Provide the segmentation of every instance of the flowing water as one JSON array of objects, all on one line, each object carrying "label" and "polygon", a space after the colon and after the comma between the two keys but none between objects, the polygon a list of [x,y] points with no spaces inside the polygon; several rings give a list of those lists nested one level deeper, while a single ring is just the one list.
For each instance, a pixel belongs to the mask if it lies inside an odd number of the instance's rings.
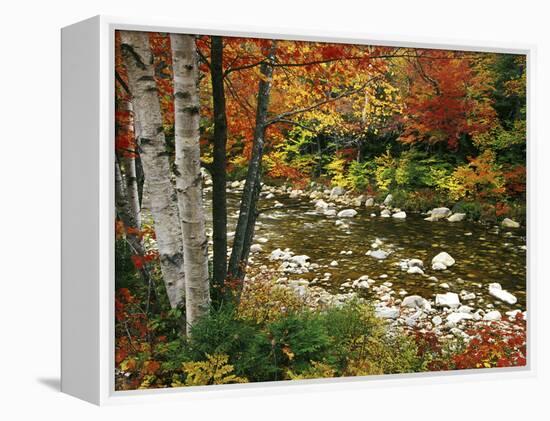
[{"label": "flowing water", "polygon": [[[336,226],[334,217],[330,218],[315,212],[314,206],[307,197],[291,199],[284,194],[275,198],[286,207],[272,210],[275,200],[260,199],[258,209],[269,209],[259,215],[254,239],[267,238],[267,242],[262,244],[263,252],[252,255],[255,264],[266,264],[277,267],[281,262],[269,262],[269,253],[276,248],[288,248],[296,254],[304,254],[310,257],[311,261],[321,266],[313,272],[289,276],[311,280],[318,278],[317,284],[332,292],[338,292],[341,284],[365,275],[383,282],[391,281],[396,292],[403,288],[409,294],[418,294],[426,298],[432,298],[437,293],[468,291],[482,294],[481,303],[493,303],[497,309],[526,308],[526,239],[524,229],[507,229],[465,221],[452,223],[446,221],[432,222],[424,221],[422,215],[410,214],[403,220],[392,218],[370,217],[371,213],[380,213],[378,208],[355,207],[358,213],[354,218],[341,218],[350,228]],[[518,303],[512,306],[499,302],[488,295],[488,283],[497,282],[518,298]],[[427,276],[405,273],[398,264],[400,259],[418,258],[424,262],[426,275],[438,277],[438,281],[430,281]],[[441,251],[447,251],[457,262],[445,271],[432,271],[431,259]],[[240,194],[233,192],[228,195],[229,215],[228,230],[233,232],[238,214]],[[394,251],[386,260],[378,260],[365,254],[371,247],[371,243],[377,238],[383,241],[382,249]],[[323,273],[331,273],[330,281],[322,281]],[[334,259],[338,262],[337,268],[329,265]],[[447,283],[450,288],[445,290],[440,283]],[[352,252],[343,256],[342,251]]]}]

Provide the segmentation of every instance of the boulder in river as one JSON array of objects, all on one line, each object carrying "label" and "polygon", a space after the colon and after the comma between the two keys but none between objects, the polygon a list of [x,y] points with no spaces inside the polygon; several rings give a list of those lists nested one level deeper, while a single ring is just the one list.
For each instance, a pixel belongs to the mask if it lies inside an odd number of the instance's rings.
[{"label": "boulder in river", "polygon": [[400,211],[393,214],[392,217],[398,219],[405,219],[407,216],[405,212],[404,211]]},{"label": "boulder in river", "polygon": [[508,218],[504,218],[504,219],[501,223],[502,226],[506,228],[519,228],[520,226],[520,224],[519,223]]},{"label": "boulder in river", "polygon": [[451,323],[455,325],[464,320],[470,320],[474,318],[472,314],[467,313],[455,312],[456,313],[452,313],[447,316],[447,322]]},{"label": "boulder in river", "polygon": [[483,320],[486,321],[496,321],[501,320],[502,317],[500,312],[498,310],[494,310],[487,313],[483,316]]},{"label": "boulder in river", "polygon": [[370,207],[374,206],[374,198],[370,197],[366,199],[365,204],[366,207]]},{"label": "boulder in river", "polygon": [[387,319],[395,319],[400,316],[399,315],[399,309],[398,309],[394,307],[380,306],[375,308],[375,315],[380,318]]},{"label": "boulder in river", "polygon": [[407,273],[408,274],[424,274],[424,272],[420,267],[416,266],[412,266],[408,268]]},{"label": "boulder in river", "polygon": [[346,192],[344,188],[339,186],[336,186],[331,190],[330,195],[332,197],[336,197],[344,195]]},{"label": "boulder in river", "polygon": [[408,260],[408,262],[407,263],[409,267],[417,267],[424,268],[423,261],[419,259],[415,258]]},{"label": "boulder in river", "polygon": [[321,199],[315,201],[315,207],[317,211],[324,211],[328,209],[330,205],[323,200]]},{"label": "boulder in river", "polygon": [[292,256],[292,252],[288,251],[284,251],[279,248],[277,248],[271,252],[269,259],[273,261],[274,260],[286,260],[291,258]]},{"label": "boulder in river", "polygon": [[392,194],[388,194],[384,200],[383,204],[387,206],[391,204],[393,200],[393,198]]},{"label": "boulder in river", "polygon": [[290,260],[300,265],[301,266],[308,266],[309,264],[310,257],[306,255],[298,255],[290,257]]},{"label": "boulder in river", "polygon": [[377,249],[369,252],[368,255],[379,260],[381,260],[386,259],[389,255],[389,253],[381,249]]},{"label": "boulder in river", "polygon": [[257,253],[262,252],[262,246],[259,244],[253,244],[250,248],[250,252],[253,253]]},{"label": "boulder in river", "polygon": [[448,292],[444,294],[438,294],[437,293],[435,302],[436,306],[456,308],[460,306],[460,300],[458,294],[450,292]]},{"label": "boulder in river", "polygon": [[463,220],[466,216],[466,214],[464,213],[455,213],[448,217],[447,220],[450,222],[459,222]]},{"label": "boulder in river", "polygon": [[493,296],[502,301],[512,305],[517,303],[517,298],[513,295],[507,291],[502,289],[501,285],[498,283],[491,283],[489,286],[489,294]]},{"label": "boulder in river", "polygon": [[[443,270],[455,264],[455,259],[447,253],[445,252],[441,252],[432,259],[432,268],[435,270]],[[433,267],[436,263],[440,263],[446,267],[443,269],[437,269],[433,268]]]},{"label": "boulder in river", "polygon": [[401,303],[401,307],[419,308],[428,309],[426,308],[431,308],[431,307],[428,301],[422,297],[417,295],[411,295],[413,296],[409,296],[405,297]]},{"label": "boulder in river", "polygon": [[446,218],[450,216],[452,212],[449,208],[443,207],[439,207],[441,208],[435,208],[431,210],[430,217],[433,220],[438,220]]},{"label": "boulder in river", "polygon": [[337,216],[340,218],[347,217],[353,217],[357,215],[357,211],[356,211],[353,209],[345,209],[339,212],[338,212]]},{"label": "boulder in river", "polygon": [[391,216],[391,212],[387,209],[383,209],[385,210],[382,210],[380,216],[383,217],[389,217]]}]

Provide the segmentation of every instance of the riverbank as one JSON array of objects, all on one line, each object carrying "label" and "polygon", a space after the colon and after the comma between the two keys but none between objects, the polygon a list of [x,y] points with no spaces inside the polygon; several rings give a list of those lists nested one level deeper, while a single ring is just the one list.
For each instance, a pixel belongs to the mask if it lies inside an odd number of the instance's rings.
[{"label": "riverbank", "polygon": [[[458,338],[468,343],[472,338],[471,333],[485,327],[504,332],[518,331],[517,319],[527,319],[526,309],[516,296],[494,279],[473,280],[474,273],[465,280],[457,277],[452,281],[446,281],[453,272],[455,262],[451,245],[447,251],[437,249],[423,254],[428,260],[423,260],[414,256],[396,259],[395,254],[402,256],[400,248],[373,233],[372,239],[364,238],[361,245],[365,250],[363,254],[380,266],[391,264],[391,269],[368,273],[368,269],[358,277],[335,281],[335,273],[345,268],[345,260],[354,258],[354,251],[345,249],[328,261],[316,262],[300,250],[295,251],[288,248],[269,249],[260,221],[260,230],[252,249],[248,282],[268,278],[283,288],[287,288],[314,308],[341,305],[349,300],[362,299],[372,304],[378,317],[387,321],[391,330],[431,333],[444,340],[453,341]],[[320,218],[327,219],[344,232],[348,232],[358,212],[367,212],[371,218],[406,222],[412,215],[402,209],[392,206],[393,199],[391,194],[385,196],[383,201],[364,195],[355,195],[338,187],[327,190],[318,185],[309,190],[294,189],[290,187],[265,185],[261,193],[262,200],[270,204],[259,208],[265,212],[276,210],[281,213],[289,209],[284,199],[306,201],[311,208],[307,212]],[[459,212],[453,213],[448,207],[429,209],[422,216],[425,224],[446,224],[457,227],[466,220],[466,215]],[[517,236],[514,232],[523,230],[515,221],[506,219],[499,225],[490,226],[491,233],[509,238]],[[423,294],[410,293],[398,280],[399,276],[410,278],[423,285]],[[233,181],[227,185],[230,192],[240,193],[245,181]],[[516,246],[519,252],[527,250],[525,244]],[[403,230],[403,225],[395,225],[395,231]],[[323,233],[319,231],[319,240],[323,242]],[[466,231],[463,236],[468,237],[473,233]]]}]

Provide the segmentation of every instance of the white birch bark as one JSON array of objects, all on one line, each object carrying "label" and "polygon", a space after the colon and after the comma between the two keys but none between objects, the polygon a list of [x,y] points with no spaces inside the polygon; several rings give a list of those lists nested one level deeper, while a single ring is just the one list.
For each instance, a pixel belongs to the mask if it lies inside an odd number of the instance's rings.
[{"label": "white birch bark", "polygon": [[170,304],[174,308],[181,303],[185,294],[185,276],[183,268],[183,245],[177,204],[174,199],[174,188],[170,178],[171,171],[169,158],[166,152],[165,138],[162,126],[162,118],[154,75],[153,58],[149,45],[148,34],[144,32],[130,31],[121,31],[122,44],[121,49],[128,73],[129,87],[133,97],[132,101],[136,117],[139,122],[140,134],[139,142],[141,150],[140,154],[146,179],[160,258],[160,265]]},{"label": "white birch bark", "polygon": [[197,318],[209,312],[210,300],[210,293],[208,265],[208,244],[205,229],[205,214],[202,201],[202,190],[200,166],[198,68],[195,40],[193,36],[180,34],[170,34],[173,58],[174,78],[175,113],[175,150],[176,188],[183,236],[184,262],[186,281],[186,312],[187,334]]}]

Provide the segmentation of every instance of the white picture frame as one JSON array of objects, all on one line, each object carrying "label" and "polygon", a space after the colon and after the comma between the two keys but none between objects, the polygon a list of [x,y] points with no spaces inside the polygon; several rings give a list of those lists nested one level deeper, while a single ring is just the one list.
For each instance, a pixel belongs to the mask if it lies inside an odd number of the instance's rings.
[{"label": "white picture frame", "polygon": [[[180,399],[204,399],[214,395],[235,396],[353,388],[383,387],[405,383],[411,385],[428,382],[449,382],[476,381],[489,378],[513,378],[534,376],[536,372],[535,336],[536,312],[536,284],[527,271],[527,296],[529,313],[527,366],[518,368],[467,370],[449,373],[427,373],[278,382],[154,390],[114,391],[114,245],[114,61],[114,30],[128,30],[237,36],[348,43],[526,54],[528,66],[528,95],[527,158],[529,175],[533,151],[532,126],[535,47],[531,45],[516,45],[479,42],[464,43],[454,40],[408,39],[369,34],[320,32],[271,28],[201,25],[149,19],[145,20],[97,16],[62,29],[62,323],[62,367],[61,390],[66,393],[98,405]],[[531,261],[532,226],[528,224],[527,269]],[[528,194],[528,221],[532,220],[534,206],[532,197]]]}]

